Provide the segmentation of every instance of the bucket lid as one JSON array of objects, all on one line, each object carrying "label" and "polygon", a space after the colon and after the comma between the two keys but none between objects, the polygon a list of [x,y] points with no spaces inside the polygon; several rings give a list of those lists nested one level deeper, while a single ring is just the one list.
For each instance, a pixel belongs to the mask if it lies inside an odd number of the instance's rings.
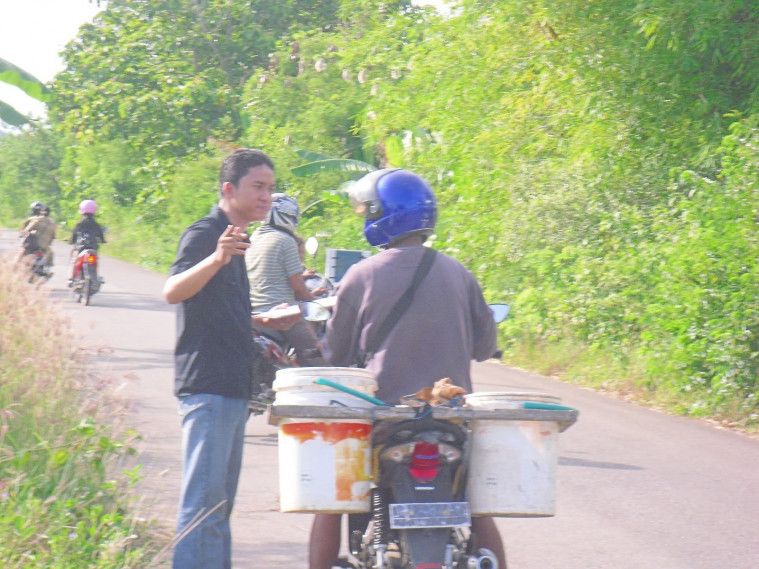
[{"label": "bucket lid", "polygon": [[561,402],[560,398],[556,396],[534,392],[476,392],[465,395],[465,400],[467,404],[474,405],[496,405],[500,403],[515,402],[532,401],[557,404]]},{"label": "bucket lid", "polygon": [[333,388],[313,384],[315,380],[321,378],[327,379],[345,386],[350,387],[369,394],[374,394],[378,388],[373,373],[361,368],[335,367],[297,367],[284,369],[276,371],[276,378],[273,384],[274,391],[282,391],[282,390],[308,386],[314,389],[334,392]]}]

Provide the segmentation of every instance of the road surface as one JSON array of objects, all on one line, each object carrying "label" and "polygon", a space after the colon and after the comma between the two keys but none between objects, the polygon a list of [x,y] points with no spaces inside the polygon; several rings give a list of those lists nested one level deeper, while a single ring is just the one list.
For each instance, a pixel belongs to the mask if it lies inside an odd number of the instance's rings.
[{"label": "road surface", "polygon": [[[580,409],[580,421],[562,435],[558,474],[558,513],[554,518],[497,520],[507,546],[510,569],[759,569],[759,440],[694,420],[676,417],[561,382],[488,362],[475,366],[475,385],[478,390],[511,391],[535,391],[559,396],[564,403]],[[143,435],[139,448],[144,478],[139,487],[139,512],[173,527],[180,477],[180,426],[172,390],[173,372],[174,308],[164,303],[159,294],[166,276],[103,256],[101,273],[107,281],[88,308],[74,302],[65,284],[68,247],[57,243],[55,275],[45,286],[61,311],[70,316],[75,330],[97,370],[112,381],[130,404],[127,421]],[[252,418],[247,429],[245,462],[233,520],[234,568],[305,568],[310,515],[278,513],[276,430],[261,417]],[[12,232],[0,232],[0,251],[14,249],[18,241]]]}]

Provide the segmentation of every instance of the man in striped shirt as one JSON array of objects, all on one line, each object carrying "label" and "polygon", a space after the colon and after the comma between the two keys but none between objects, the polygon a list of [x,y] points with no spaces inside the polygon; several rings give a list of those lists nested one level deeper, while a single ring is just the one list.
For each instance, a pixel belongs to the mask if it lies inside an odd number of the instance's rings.
[{"label": "man in striped shirt", "polygon": [[[283,304],[295,305],[299,301],[311,301],[318,297],[320,290],[312,292],[306,287],[303,274],[304,270],[296,236],[300,213],[296,199],[281,193],[272,195],[272,207],[265,221],[251,236],[251,245],[245,256],[250,288],[250,296],[253,313],[261,313]],[[289,329],[280,332],[295,349],[301,366],[321,366],[325,365],[314,331],[308,323],[301,317],[299,321]]]}]

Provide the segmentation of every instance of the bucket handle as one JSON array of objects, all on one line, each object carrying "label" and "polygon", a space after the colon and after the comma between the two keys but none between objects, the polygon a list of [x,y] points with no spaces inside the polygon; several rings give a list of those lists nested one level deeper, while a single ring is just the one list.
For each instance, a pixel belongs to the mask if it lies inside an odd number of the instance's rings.
[{"label": "bucket handle", "polygon": [[330,387],[354,396],[379,406],[389,406],[386,402],[351,388],[324,378],[318,378],[313,382],[316,384]]}]

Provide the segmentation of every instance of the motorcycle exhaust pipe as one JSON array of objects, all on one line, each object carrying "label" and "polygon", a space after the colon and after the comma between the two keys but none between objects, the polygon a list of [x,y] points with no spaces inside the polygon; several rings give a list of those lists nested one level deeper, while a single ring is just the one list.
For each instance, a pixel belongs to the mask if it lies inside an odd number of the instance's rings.
[{"label": "motorcycle exhaust pipe", "polygon": [[467,561],[467,569],[498,569],[499,565],[495,554],[490,550],[486,548],[480,548],[478,551],[479,556],[470,556]]}]

